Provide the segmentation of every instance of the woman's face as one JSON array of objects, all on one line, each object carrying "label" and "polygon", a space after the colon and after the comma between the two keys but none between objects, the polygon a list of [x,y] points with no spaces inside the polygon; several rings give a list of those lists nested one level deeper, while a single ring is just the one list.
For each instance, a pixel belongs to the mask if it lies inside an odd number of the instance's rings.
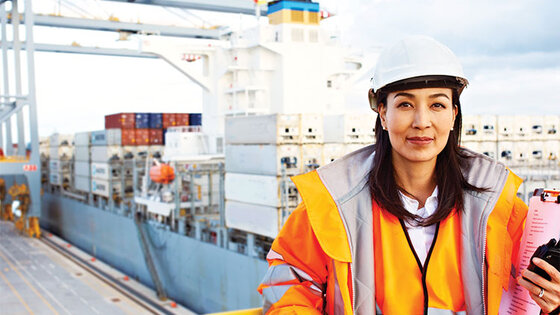
[{"label": "woman's face", "polygon": [[435,162],[438,154],[444,149],[454,123],[457,110],[452,101],[452,90],[448,88],[421,88],[392,92],[387,95],[387,104],[380,104],[379,113],[383,127],[387,130],[392,148],[393,160],[405,162]]}]

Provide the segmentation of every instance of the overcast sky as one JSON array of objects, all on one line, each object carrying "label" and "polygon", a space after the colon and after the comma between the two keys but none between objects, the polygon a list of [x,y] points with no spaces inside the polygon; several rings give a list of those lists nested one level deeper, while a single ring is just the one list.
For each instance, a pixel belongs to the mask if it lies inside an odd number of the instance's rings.
[{"label": "overcast sky", "polygon": [[[330,30],[337,30],[343,43],[371,58],[384,47],[407,35],[422,34],[431,36],[449,46],[458,56],[471,83],[462,96],[463,114],[523,114],[560,113],[560,20],[557,15],[560,10],[560,2],[555,0],[509,1],[442,1],[322,0],[321,6],[337,15],[321,23]],[[196,112],[201,110],[201,90],[181,74],[161,60],[48,53],[37,52],[36,57],[36,76],[40,134],[47,135],[53,132],[72,132],[99,129],[103,129],[103,116],[108,113],[132,111]],[[60,9],[63,15],[90,15],[106,19],[111,13],[123,21],[162,22],[190,26],[227,25],[234,29],[251,25],[254,21],[254,17],[195,12],[171,12],[151,6],[135,5],[89,0],[61,1],[79,4],[76,8],[58,7],[59,1],[44,0],[37,2],[35,12],[53,13]],[[67,44],[75,41],[83,45],[100,43],[116,47],[134,45],[133,41],[119,42],[115,33],[99,34],[80,31],[56,31],[36,28],[36,42],[46,41]],[[347,107],[352,110],[368,108],[364,96],[369,82],[363,79],[349,94]]]}]

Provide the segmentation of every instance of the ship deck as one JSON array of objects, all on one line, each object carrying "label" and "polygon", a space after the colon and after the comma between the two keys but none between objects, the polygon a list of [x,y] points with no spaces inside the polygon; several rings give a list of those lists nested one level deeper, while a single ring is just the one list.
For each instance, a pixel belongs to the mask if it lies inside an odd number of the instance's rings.
[{"label": "ship deck", "polygon": [[196,314],[171,301],[158,301],[155,292],[123,274],[47,232],[41,239],[31,238],[20,235],[11,222],[0,221],[0,293],[0,313],[5,314],[156,314]]}]

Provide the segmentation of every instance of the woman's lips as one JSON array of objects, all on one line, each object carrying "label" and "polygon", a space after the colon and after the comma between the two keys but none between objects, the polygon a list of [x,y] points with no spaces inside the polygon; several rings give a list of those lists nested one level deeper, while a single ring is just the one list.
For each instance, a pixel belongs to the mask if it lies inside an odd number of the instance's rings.
[{"label": "woman's lips", "polygon": [[430,144],[434,139],[430,137],[409,137],[408,136],[407,141],[413,144],[422,145]]}]

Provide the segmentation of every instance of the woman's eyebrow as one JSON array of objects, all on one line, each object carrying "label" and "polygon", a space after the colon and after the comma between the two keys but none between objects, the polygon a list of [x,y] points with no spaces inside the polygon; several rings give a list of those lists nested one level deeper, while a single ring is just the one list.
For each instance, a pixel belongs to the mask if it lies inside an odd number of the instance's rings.
[{"label": "woman's eyebrow", "polygon": [[444,97],[448,99],[450,98],[445,94],[443,93],[435,93],[437,94],[433,94],[429,96],[431,98]]},{"label": "woman's eyebrow", "polygon": [[411,98],[415,98],[415,95],[414,95],[410,93],[402,92],[397,93],[394,97],[395,98],[396,98],[400,96],[408,97]]}]

